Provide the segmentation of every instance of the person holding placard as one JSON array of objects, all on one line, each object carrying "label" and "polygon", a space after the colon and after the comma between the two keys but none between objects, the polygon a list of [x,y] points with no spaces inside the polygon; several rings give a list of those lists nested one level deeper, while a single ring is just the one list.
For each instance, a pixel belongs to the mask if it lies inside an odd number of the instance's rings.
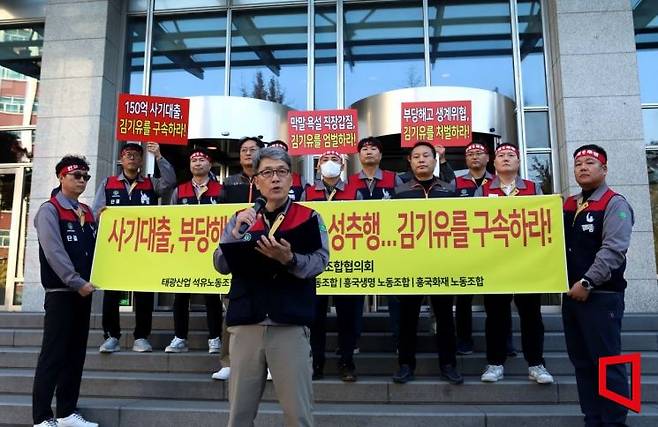
[{"label": "person holding placard", "polygon": [[[626,254],[629,248],[634,220],[633,209],[624,197],[610,189],[605,182],[608,169],[606,151],[598,145],[590,144],[577,148],[573,154],[575,179],[581,189],[580,193],[568,198],[564,205],[564,218],[569,290],[562,300],[562,314],[567,351],[575,371],[580,406],[586,426],[625,426],[628,409],[599,395],[598,371],[600,358],[620,355],[622,319],[624,314],[624,296],[627,283],[624,274],[626,267]],[[620,396],[629,396],[628,375],[625,364],[610,364],[606,370],[606,388]]]},{"label": "person holding placard", "polygon": [[[436,150],[429,142],[416,142],[408,158],[414,178],[406,183],[395,188],[395,199],[429,199],[454,197],[453,191],[449,188],[449,184],[441,180],[433,174],[436,166]],[[431,295],[430,300],[435,316],[440,373],[440,377],[453,385],[463,384],[463,378],[456,368],[456,340],[453,313],[454,295]],[[421,305],[424,295],[405,295],[398,297],[400,302],[400,331],[398,363],[400,369],[393,375],[393,381],[397,383],[405,383],[415,379],[417,329]]]},{"label": "person holding placard", "polygon": [[[97,225],[91,209],[79,201],[79,197],[85,190],[90,177],[88,162],[81,156],[66,156],[57,163],[55,170],[61,189],[39,208],[34,220],[39,246],[39,257],[41,272],[41,282],[45,290],[43,340],[34,378],[32,407],[34,427],[98,427],[97,423],[88,422],[76,411],[88,340],[92,295],[96,288],[90,281],[96,239]],[[57,406],[55,420],[51,406],[54,393],[56,394]]]},{"label": "person holding placard", "polygon": [[[541,294],[488,294],[484,296],[484,302],[486,314],[485,329],[487,352],[487,365],[480,379],[484,382],[496,382],[504,378],[504,366],[507,356],[507,340],[511,326],[511,303],[513,299],[517,308],[521,324],[522,347],[524,355],[529,367],[528,372],[529,379],[540,384],[550,384],[555,381],[544,365],[543,351],[544,335],[544,327],[541,312]],[[532,181],[523,179],[518,174],[520,166],[518,147],[508,143],[503,143],[496,148],[494,163],[496,177],[480,186],[475,192],[475,197],[504,197],[542,195],[542,191],[540,186]]]},{"label": "person holding placard", "polygon": [[[194,148],[190,154],[190,170],[192,174],[192,179],[179,185],[172,195],[171,205],[190,205],[213,204],[219,203],[223,187],[211,174],[212,160],[208,150],[201,148]],[[175,335],[171,342],[164,350],[168,353],[188,352],[189,309],[191,293],[176,293],[174,300],[174,321]],[[208,332],[208,352],[212,354],[220,352],[221,344],[220,336],[222,328],[223,314],[220,294],[204,294],[206,309]]]},{"label": "person holding placard", "polygon": [[[104,179],[98,187],[93,204],[93,210],[95,217],[99,219],[103,210],[108,206],[134,206],[157,205],[159,198],[176,186],[176,175],[172,166],[161,154],[159,144],[150,141],[147,145],[147,151],[155,156],[161,177],[157,178],[143,175],[141,171],[144,161],[143,157],[144,151],[141,144],[133,143],[125,143],[120,153],[121,173]],[[153,292],[133,292],[133,302],[135,309],[135,322],[133,352],[152,352],[152,347],[148,340],[151,331],[154,296]],[[103,313],[102,322],[105,340],[98,350],[102,353],[111,353],[120,351],[119,339],[121,335],[119,308],[121,291],[104,291],[103,302]]]},{"label": "person holding placard", "polygon": [[[357,380],[356,369],[353,359],[358,334],[359,323],[363,314],[364,295],[336,295],[333,299],[336,309],[338,336],[338,345],[340,353],[338,368],[341,380],[345,382],[353,382]],[[355,200],[355,188],[341,179],[341,174],[345,166],[342,156],[337,151],[329,150],[323,153],[318,160],[318,169],[319,177],[312,186],[307,186],[302,198],[303,201],[330,201]],[[329,297],[325,295],[316,296],[315,315],[311,330],[311,344],[313,355],[313,380],[323,379],[324,371],[326,344],[326,322]]]}]

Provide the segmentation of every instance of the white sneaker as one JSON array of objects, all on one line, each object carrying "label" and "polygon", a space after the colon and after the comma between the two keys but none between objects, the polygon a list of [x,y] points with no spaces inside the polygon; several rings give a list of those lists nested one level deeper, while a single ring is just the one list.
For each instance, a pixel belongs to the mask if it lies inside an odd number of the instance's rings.
[{"label": "white sneaker", "polygon": [[503,365],[487,365],[484,373],[482,374],[481,379],[482,382],[496,382],[504,378],[504,369]]},{"label": "white sneaker", "polygon": [[152,347],[150,343],[149,343],[147,339],[142,338],[134,341],[134,343],[132,349],[135,352],[152,352]]},{"label": "white sneaker", "polygon": [[34,427],[58,427],[58,424],[56,420],[54,419],[49,419],[51,420],[46,420],[38,424],[34,424]]},{"label": "white sneaker", "polygon": [[266,380],[268,381],[272,381],[272,376],[270,371],[268,367],[267,372],[267,376]]},{"label": "white sneaker", "polygon": [[104,342],[99,348],[99,352],[102,353],[109,353],[118,352],[122,349],[120,347],[119,340],[116,338],[112,337],[108,337]]},{"label": "white sneaker", "polygon": [[221,341],[219,337],[215,337],[217,338],[209,339],[208,342],[208,353],[213,354],[219,353],[222,345]]},{"label": "white sneaker", "polygon": [[176,337],[174,337],[170,343],[170,345],[165,348],[165,353],[175,353],[188,352],[189,349],[187,344],[187,340]]},{"label": "white sneaker", "polygon": [[212,374],[211,377],[212,379],[225,381],[229,379],[230,375],[230,367],[223,367],[218,371]]},{"label": "white sneaker", "polygon": [[56,426],[60,427],[99,427],[99,424],[87,421],[78,413],[74,413],[69,416],[65,418],[58,418]]},{"label": "white sneaker", "polygon": [[555,381],[553,377],[547,370],[544,366],[540,364],[541,365],[532,366],[528,368],[528,378],[535,381],[540,384],[551,384]]}]

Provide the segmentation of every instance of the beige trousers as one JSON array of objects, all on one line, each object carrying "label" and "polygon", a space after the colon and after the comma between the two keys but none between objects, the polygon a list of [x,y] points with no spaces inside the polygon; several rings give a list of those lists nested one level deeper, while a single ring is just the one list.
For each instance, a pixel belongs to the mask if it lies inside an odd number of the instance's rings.
[{"label": "beige trousers", "polygon": [[230,410],[228,427],[252,427],[257,414],[259,405],[266,383],[267,367],[272,374],[275,391],[284,414],[284,424],[288,427],[308,427],[313,426],[312,406],[313,402],[312,377],[312,362],[308,328],[301,326],[281,326],[244,325],[229,327],[231,352],[231,374],[229,380],[229,402]]}]

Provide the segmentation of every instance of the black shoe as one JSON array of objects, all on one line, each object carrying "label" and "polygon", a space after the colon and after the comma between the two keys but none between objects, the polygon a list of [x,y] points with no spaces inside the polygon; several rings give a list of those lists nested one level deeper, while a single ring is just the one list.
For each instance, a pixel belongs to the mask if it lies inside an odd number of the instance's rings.
[{"label": "black shoe", "polygon": [[440,378],[454,385],[463,384],[464,380],[460,373],[457,371],[453,365],[444,365],[440,367]]},{"label": "black shoe", "polygon": [[457,343],[457,347],[456,354],[459,355],[469,355],[473,353],[473,344],[472,340],[468,341],[458,341]]},{"label": "black shoe", "polygon": [[320,380],[324,378],[323,369],[324,368],[318,367],[313,367],[312,381],[313,380]]},{"label": "black shoe", "polygon": [[355,372],[355,368],[354,365],[350,365],[342,364],[339,367],[340,379],[344,382],[356,382],[357,380],[357,376]]},{"label": "black shoe", "polygon": [[393,376],[393,382],[403,384],[416,379],[415,378],[414,373],[410,366],[406,364],[402,364],[397,372]]}]

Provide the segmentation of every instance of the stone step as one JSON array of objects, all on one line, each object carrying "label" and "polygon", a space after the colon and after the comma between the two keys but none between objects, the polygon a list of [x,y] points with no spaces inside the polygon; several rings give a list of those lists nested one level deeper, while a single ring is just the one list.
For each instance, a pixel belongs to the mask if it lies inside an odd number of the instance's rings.
[{"label": "stone step", "polygon": [[[0,346],[40,346],[42,341],[42,329],[0,329]],[[624,352],[648,351],[658,351],[658,331],[622,332],[622,343]],[[364,332],[357,343],[362,352],[380,352],[393,351],[394,347],[392,335],[387,332]],[[566,345],[563,332],[545,332],[544,347],[546,351],[566,351]],[[174,335],[173,331],[154,330],[149,339],[155,350],[163,350],[170,342]],[[188,345],[191,350],[208,350],[207,331],[191,331],[188,335]],[[433,334],[429,332],[418,332],[418,352],[436,352],[437,345]],[[90,331],[88,347],[98,348],[104,340],[102,331],[96,329]],[[485,336],[483,332],[473,332],[474,350],[484,352],[486,348]],[[327,351],[334,351],[337,346],[337,332],[328,332],[327,337]],[[130,349],[133,342],[132,334],[125,334],[119,339],[123,349]],[[521,336],[520,332],[513,333],[516,349],[521,349]]]},{"label": "stone step", "polygon": [[[40,329],[43,325],[43,313],[27,312],[0,312],[0,329]],[[635,331],[658,331],[658,313],[626,313],[623,322],[623,330],[628,332]],[[389,315],[385,313],[368,313],[364,314],[363,332],[381,332],[390,330]],[[153,318],[153,330],[173,330],[173,314],[169,312],[155,312]],[[546,331],[562,331],[562,320],[559,313],[550,312],[542,314]],[[192,312],[190,316],[190,331],[206,331],[205,312]],[[125,334],[129,335],[134,327],[134,313],[121,313],[121,324]],[[485,315],[483,312],[473,312],[473,325],[474,331],[483,331]],[[419,330],[424,331],[429,330],[430,315],[426,312],[421,314]],[[91,318],[91,329],[102,329],[102,314],[94,313]],[[335,314],[329,314],[327,324],[329,331],[336,331]],[[513,317],[513,327],[515,331],[519,331],[519,320],[516,313]]]},{"label": "stone step", "polygon": [[[177,354],[167,354],[163,352],[139,353],[124,351],[112,354],[100,354],[91,348],[87,353],[85,367],[87,371],[140,372],[160,372],[209,374],[219,368],[219,357],[202,351],[195,351]],[[362,375],[371,375],[390,376],[398,368],[397,357],[391,353],[363,353],[355,356],[355,361],[358,373]],[[35,368],[38,357],[39,347],[0,347],[0,368]],[[546,365],[553,375],[574,375],[574,369],[565,352],[545,352]],[[482,353],[457,357],[457,367],[464,375],[479,376],[486,364],[486,356]],[[416,374],[422,376],[438,376],[439,370],[437,355],[430,353],[417,353]],[[642,375],[658,375],[658,352],[642,352]],[[506,373],[510,375],[525,375],[527,371],[527,364],[521,355],[507,360],[505,367]],[[333,353],[327,353],[325,374],[336,375],[338,357]]]},{"label": "stone step", "polygon": [[[527,427],[582,427],[583,423],[579,407],[573,404],[519,405],[473,405],[436,404],[428,405],[375,404],[330,404],[316,403],[314,407],[314,420],[317,427],[360,427],[364,426],[417,427],[437,426],[448,427]],[[116,399],[82,398],[79,403],[83,415],[105,427],[150,427],[155,426],[176,427],[185,425],[199,427],[226,425],[228,421],[228,402],[183,400],[131,399]],[[31,398],[26,395],[0,395],[0,426],[31,426]],[[264,402],[260,406],[255,425],[259,427],[281,426],[283,421],[279,404]],[[640,414],[630,413],[628,423],[634,427],[652,427],[658,424],[658,406],[644,404]]]},{"label": "stone step", "polygon": [[[363,376],[356,383],[346,384],[335,377],[314,382],[314,397],[316,402],[329,403],[391,403],[395,404],[442,403],[467,404],[530,404],[577,403],[577,389],[574,377],[558,376],[554,385],[540,385],[530,381],[524,376],[508,376],[497,384],[482,383],[478,377],[466,377],[463,385],[455,386],[431,377],[420,377],[415,381],[403,385],[394,383],[388,378]],[[224,400],[228,398],[227,383],[220,381],[212,381],[208,375],[179,373],[121,372],[94,371],[85,372],[81,388],[81,395],[87,397],[137,398],[184,400]],[[0,369],[0,393],[13,394],[28,394],[32,391],[33,370],[23,369]],[[644,402],[657,403],[658,376],[642,376],[642,397]],[[274,389],[275,380],[267,383],[263,397],[264,401],[277,401]]]}]

